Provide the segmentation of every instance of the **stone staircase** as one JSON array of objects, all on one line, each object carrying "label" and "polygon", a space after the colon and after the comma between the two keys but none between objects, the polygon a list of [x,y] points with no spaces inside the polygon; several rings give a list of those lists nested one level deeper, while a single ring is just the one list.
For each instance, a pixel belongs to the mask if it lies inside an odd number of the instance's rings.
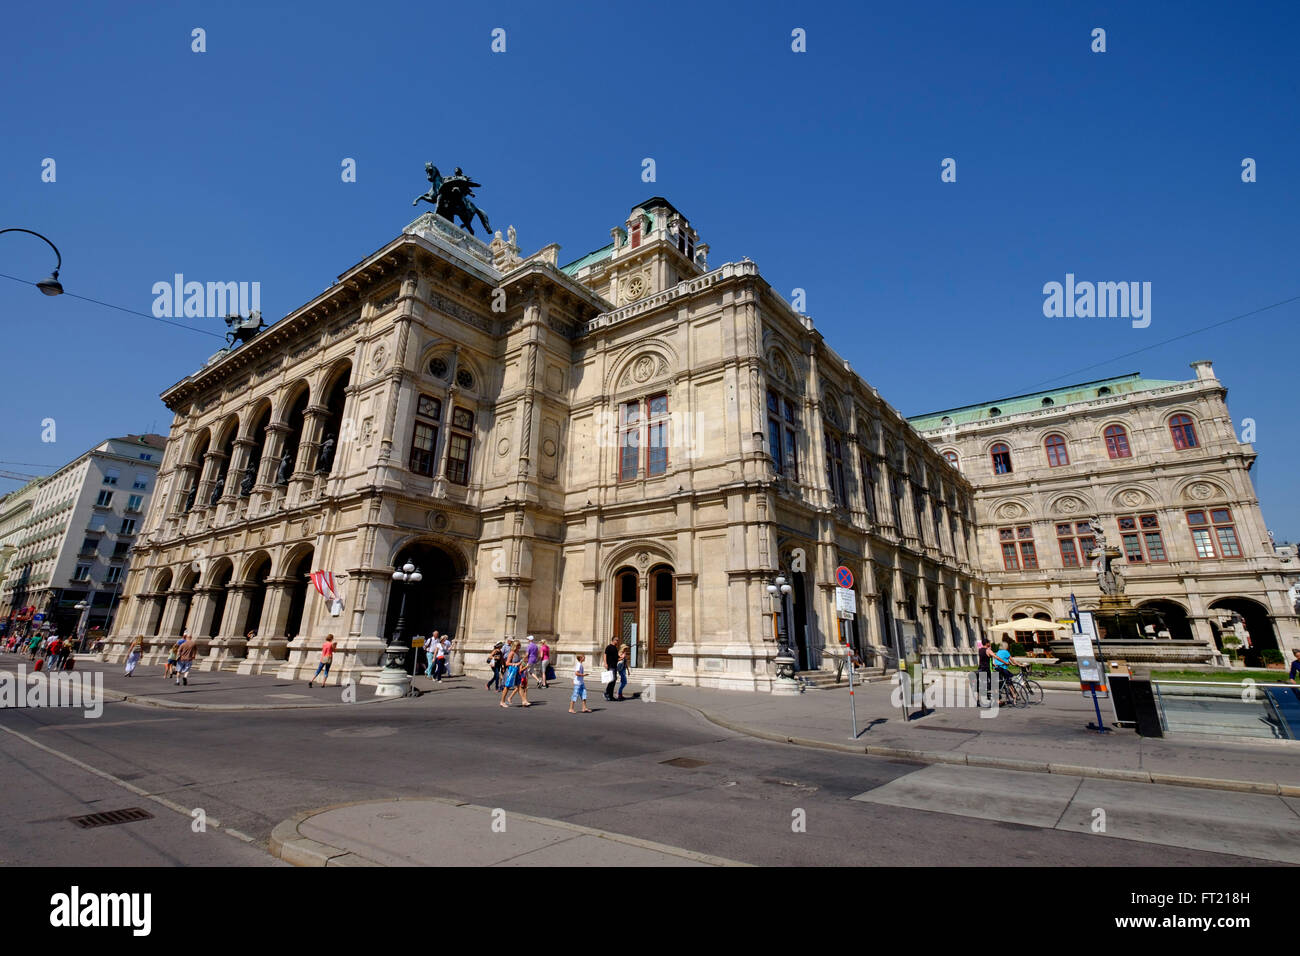
[{"label": "stone staircase", "polygon": [[[806,690],[825,690],[848,689],[848,673],[842,673],[837,683],[835,669],[828,670],[800,671],[795,676],[804,686]],[[855,670],[855,683],[869,683],[885,680],[889,677],[884,667],[866,667]]]}]

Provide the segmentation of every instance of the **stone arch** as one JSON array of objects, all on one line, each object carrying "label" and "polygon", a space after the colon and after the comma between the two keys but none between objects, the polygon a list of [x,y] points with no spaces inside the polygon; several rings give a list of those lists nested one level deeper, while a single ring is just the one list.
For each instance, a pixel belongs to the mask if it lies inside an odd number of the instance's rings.
[{"label": "stone arch", "polygon": [[676,350],[666,343],[658,340],[649,340],[628,345],[611,363],[610,370],[605,382],[605,390],[607,394],[643,389],[653,384],[669,385],[675,370],[680,367]]},{"label": "stone arch", "polygon": [[428,532],[407,535],[397,540],[389,550],[389,555],[385,568],[396,569],[399,556],[405,551],[414,546],[423,545],[435,547],[447,553],[451,558],[457,573],[460,577],[467,579],[471,578],[471,562],[463,547],[454,539],[447,536]]},{"label": "stone arch", "polygon": [[[1136,605],[1140,615],[1140,621],[1144,631],[1147,624],[1151,624],[1155,632],[1152,636],[1159,636],[1159,630],[1167,630],[1171,639],[1190,640],[1194,638],[1190,622],[1188,609],[1183,603],[1167,598],[1142,601]],[[1147,620],[1148,616],[1154,620]]]},{"label": "stone arch", "polygon": [[[644,575],[652,565],[662,563],[677,567],[677,559],[673,548],[666,544],[654,540],[644,539],[619,545],[604,558],[602,578],[609,579],[619,567],[627,565],[638,571],[639,575]],[[645,557],[643,562],[641,557],[643,553]]]},{"label": "stone arch", "polygon": [[229,447],[237,436],[241,425],[239,413],[231,413],[217,427],[213,444],[215,450],[228,452]]},{"label": "stone arch", "polygon": [[1262,651],[1280,649],[1274,622],[1267,606],[1254,598],[1233,595],[1215,599],[1208,605],[1211,612],[1211,625],[1217,646],[1223,649],[1220,619],[1233,611],[1240,616],[1251,643],[1249,648],[1242,647],[1244,662],[1250,666],[1263,666]]},{"label": "stone arch", "polygon": [[253,582],[253,574],[263,562],[272,562],[272,557],[266,549],[259,549],[244,557],[235,580],[236,583],[245,584]]},{"label": "stone arch", "polygon": [[155,592],[165,592],[170,590],[173,582],[174,574],[170,568],[163,568],[155,571],[154,582],[152,589]]},{"label": "stone arch", "polygon": [[1048,500],[1047,505],[1048,512],[1053,515],[1076,519],[1084,518],[1096,512],[1090,497],[1075,490],[1059,493]]},{"label": "stone arch", "polygon": [[1110,493],[1109,498],[1109,507],[1121,512],[1154,507],[1158,499],[1156,493],[1142,483],[1125,483]]},{"label": "stone arch", "polygon": [[1030,500],[1021,496],[1011,496],[996,500],[989,508],[988,513],[995,521],[1016,521],[1033,520],[1034,510]]},{"label": "stone arch", "polygon": [[284,424],[290,414],[295,403],[305,395],[310,399],[310,384],[306,378],[299,378],[284,386],[277,394],[273,409],[272,424]]},{"label": "stone arch", "polygon": [[1202,475],[1194,475],[1180,480],[1174,487],[1175,497],[1183,502],[1195,504],[1205,504],[1229,501],[1232,497],[1229,491],[1220,480]]}]

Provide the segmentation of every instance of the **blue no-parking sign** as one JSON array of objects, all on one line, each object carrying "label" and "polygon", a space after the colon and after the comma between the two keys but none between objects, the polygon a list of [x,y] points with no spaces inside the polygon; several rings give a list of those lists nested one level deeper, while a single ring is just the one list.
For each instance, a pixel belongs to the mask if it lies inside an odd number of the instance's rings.
[{"label": "blue no-parking sign", "polygon": [[851,589],[854,584],[854,578],[851,570],[844,566],[838,566],[835,572],[837,585],[842,588]]}]

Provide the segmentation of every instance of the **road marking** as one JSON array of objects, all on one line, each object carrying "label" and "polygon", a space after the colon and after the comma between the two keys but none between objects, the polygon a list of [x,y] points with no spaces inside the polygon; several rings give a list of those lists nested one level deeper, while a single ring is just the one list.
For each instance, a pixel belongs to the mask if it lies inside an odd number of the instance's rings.
[{"label": "road marking", "polygon": [[[30,737],[0,724],[0,730],[38,749],[67,762],[85,771],[110,782],[138,796],[152,801],[183,816],[188,820],[193,820],[193,809],[149,792],[118,777],[37,741]],[[206,826],[235,836],[247,842],[255,842],[241,833],[223,827],[217,819],[207,816],[205,820]]]},{"label": "road marking", "polygon": [[1028,773],[987,768],[932,765],[850,798],[858,801],[1092,835],[1095,808],[1106,810],[1106,831],[1098,836],[1288,863],[1300,863],[1300,824],[1283,798],[1269,795],[1202,790],[1170,785]]},{"label": "road marking", "polygon": [[146,724],[162,722],[178,721],[182,718],[154,718],[148,719],[125,720],[109,722],[97,721],[84,721],[75,723],[40,726],[37,731],[64,730],[86,730],[140,724]]},{"label": "road marking", "polygon": [[266,697],[271,698],[290,700],[303,699],[312,699],[312,695],[308,695],[289,693],[282,693],[278,694],[267,694]]}]

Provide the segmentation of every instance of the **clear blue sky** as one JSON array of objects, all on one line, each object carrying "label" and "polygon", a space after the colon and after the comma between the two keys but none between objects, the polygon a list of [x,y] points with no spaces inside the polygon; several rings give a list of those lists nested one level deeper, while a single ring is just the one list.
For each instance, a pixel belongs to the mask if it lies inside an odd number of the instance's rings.
[{"label": "clear blue sky", "polygon": [[[712,248],[711,263],[752,257],[777,290],[806,289],[808,310],[830,342],[905,415],[1134,370],[1159,378],[1190,378],[1189,360],[1213,358],[1236,422],[1256,420],[1256,485],[1278,540],[1300,538],[1295,380],[1298,302],[1127,358],[1122,354],[1299,294],[1300,105],[1297,3],[792,4],[752,3],[326,3],[22,4],[7,11],[0,41],[0,225],[37,228],[61,245],[67,291],[150,313],[153,284],[180,272],[197,281],[261,281],[265,317],[276,320],[326,288],[337,274],[395,236],[415,216],[409,200],[424,190],[423,162],[465,167],[497,229],[513,223],[526,254],[558,240],[564,262],[602,245],[636,201],[660,193],[683,210]],[[0,279],[5,365],[0,460],[57,466],[108,435],[170,427],[157,393],[195,369],[221,341]],[[1152,282],[1152,325],[1136,330],[1124,319],[1044,319],[1042,286],[1070,272],[1082,279]],[[48,274],[52,254],[35,238],[0,236],[0,272],[33,280]],[[340,182],[342,158],[357,159],[358,183]],[[956,158],[958,182],[940,183],[942,158]],[[1242,158],[1258,161],[1258,183],[1241,183]],[[1107,53],[1090,52],[1092,28],[1107,29]],[[57,444],[42,444],[40,421],[57,419]],[[192,28],[206,29],[207,53],[191,53]],[[57,160],[57,183],[40,182],[43,158]],[[656,159],[658,182],[641,182],[642,158]],[[790,51],[793,28],[807,30],[807,53]],[[507,30],[504,55],[489,50],[494,27]]]}]

